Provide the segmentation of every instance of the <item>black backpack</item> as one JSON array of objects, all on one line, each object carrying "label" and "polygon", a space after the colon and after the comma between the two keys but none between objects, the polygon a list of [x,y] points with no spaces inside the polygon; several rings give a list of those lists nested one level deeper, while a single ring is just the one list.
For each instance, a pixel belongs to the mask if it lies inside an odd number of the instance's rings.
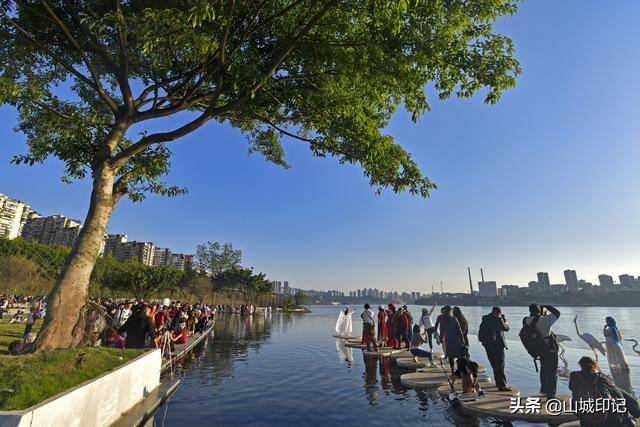
[{"label": "black backpack", "polygon": [[479,341],[484,345],[495,343],[496,339],[486,316],[483,316],[481,323],[479,327],[478,336]]},{"label": "black backpack", "polygon": [[524,347],[534,360],[534,364],[536,367],[536,371],[538,371],[537,363],[536,362],[541,356],[547,344],[541,334],[536,328],[536,325],[540,317],[536,316],[529,326],[526,322],[526,318],[523,319],[523,326],[519,334],[519,336]]}]

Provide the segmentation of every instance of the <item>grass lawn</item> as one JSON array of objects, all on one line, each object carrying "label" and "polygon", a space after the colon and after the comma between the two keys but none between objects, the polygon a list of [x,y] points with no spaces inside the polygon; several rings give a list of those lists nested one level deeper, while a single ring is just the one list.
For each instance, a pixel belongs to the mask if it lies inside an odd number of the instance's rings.
[{"label": "grass lawn", "polygon": [[[0,320],[0,355],[8,355],[8,345],[13,341],[18,340],[22,340],[25,328],[25,323],[19,323],[9,324],[10,316],[5,314],[5,317]],[[38,320],[31,331],[36,332],[41,328],[42,320]]]},{"label": "grass lawn", "polygon": [[[63,391],[111,370],[143,353],[145,350],[131,349],[118,349],[102,347],[98,348],[72,349],[55,351],[42,354],[15,356],[0,355],[0,410],[14,410],[25,409]],[[7,354],[7,346],[10,342],[21,338],[24,331],[24,324],[14,325],[9,325],[7,318],[0,320],[0,353]],[[34,328],[39,327],[41,320]]]}]

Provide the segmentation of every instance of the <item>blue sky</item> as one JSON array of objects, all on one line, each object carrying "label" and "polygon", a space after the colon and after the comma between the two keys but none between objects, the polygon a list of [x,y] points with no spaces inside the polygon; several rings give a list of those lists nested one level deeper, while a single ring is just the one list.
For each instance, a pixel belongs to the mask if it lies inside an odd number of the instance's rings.
[{"label": "blue sky", "polygon": [[[226,126],[212,124],[170,146],[174,153],[170,182],[190,188],[188,195],[176,198],[152,197],[140,204],[122,201],[109,223],[109,232],[128,234],[131,240],[150,240],[178,251],[193,252],[197,244],[208,240],[229,241],[244,251],[244,263],[297,287],[323,289],[374,288],[427,291],[442,280],[446,290],[467,290],[466,266],[472,266],[475,282],[482,266],[488,279],[524,285],[539,271],[549,271],[552,283],[563,283],[562,270],[576,268],[579,277],[596,282],[598,273],[640,275],[640,201],[637,188],[640,181],[640,3],[630,0],[616,2],[530,0],[521,4],[518,15],[501,19],[496,28],[513,38],[523,70],[516,88],[506,92],[498,106],[483,105],[482,99],[438,101],[431,92],[432,110],[415,126],[404,113],[398,113],[388,130],[398,142],[410,150],[427,175],[440,186],[428,200],[388,192],[376,197],[357,166],[342,166],[333,159],[314,159],[302,143],[289,141],[284,145],[292,168],[286,171],[264,161],[259,155],[248,156],[246,138]],[[23,137],[11,131],[15,113],[4,106],[0,131],[0,191],[26,201],[42,213],[84,218],[89,194],[88,181],[67,185],[59,181],[61,166],[55,159],[34,167],[8,165],[13,154],[24,151]]]}]

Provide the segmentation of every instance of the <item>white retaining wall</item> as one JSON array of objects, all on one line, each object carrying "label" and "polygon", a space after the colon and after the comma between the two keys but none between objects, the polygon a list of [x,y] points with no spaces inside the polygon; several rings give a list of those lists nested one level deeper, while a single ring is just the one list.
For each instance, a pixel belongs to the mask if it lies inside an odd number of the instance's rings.
[{"label": "white retaining wall", "polygon": [[14,427],[47,426],[55,427],[62,426],[68,427],[107,426],[114,422],[125,412],[145,397],[160,384],[159,380],[162,360],[160,350],[156,349],[145,353],[113,371],[54,396],[39,404],[22,411],[0,411],[0,426]]}]

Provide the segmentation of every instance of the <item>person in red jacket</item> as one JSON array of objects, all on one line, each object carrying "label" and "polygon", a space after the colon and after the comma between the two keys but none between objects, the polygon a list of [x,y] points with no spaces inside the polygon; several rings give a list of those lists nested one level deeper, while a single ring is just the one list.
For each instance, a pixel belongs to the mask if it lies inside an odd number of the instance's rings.
[{"label": "person in red jacket", "polygon": [[398,343],[395,335],[396,329],[396,310],[394,304],[389,303],[387,313],[387,321],[388,343],[389,347],[397,348]]},{"label": "person in red jacket", "polygon": [[386,321],[386,314],[384,308],[381,306],[379,306],[378,311],[378,333],[377,337],[378,341],[381,345],[385,345],[388,340],[388,333]]},{"label": "person in red jacket", "polygon": [[396,317],[396,334],[397,349],[401,348],[401,344],[404,343],[406,346],[406,348],[410,348],[410,342],[408,336],[408,330],[410,326],[408,317],[406,312],[403,308],[399,308],[397,312]]}]

